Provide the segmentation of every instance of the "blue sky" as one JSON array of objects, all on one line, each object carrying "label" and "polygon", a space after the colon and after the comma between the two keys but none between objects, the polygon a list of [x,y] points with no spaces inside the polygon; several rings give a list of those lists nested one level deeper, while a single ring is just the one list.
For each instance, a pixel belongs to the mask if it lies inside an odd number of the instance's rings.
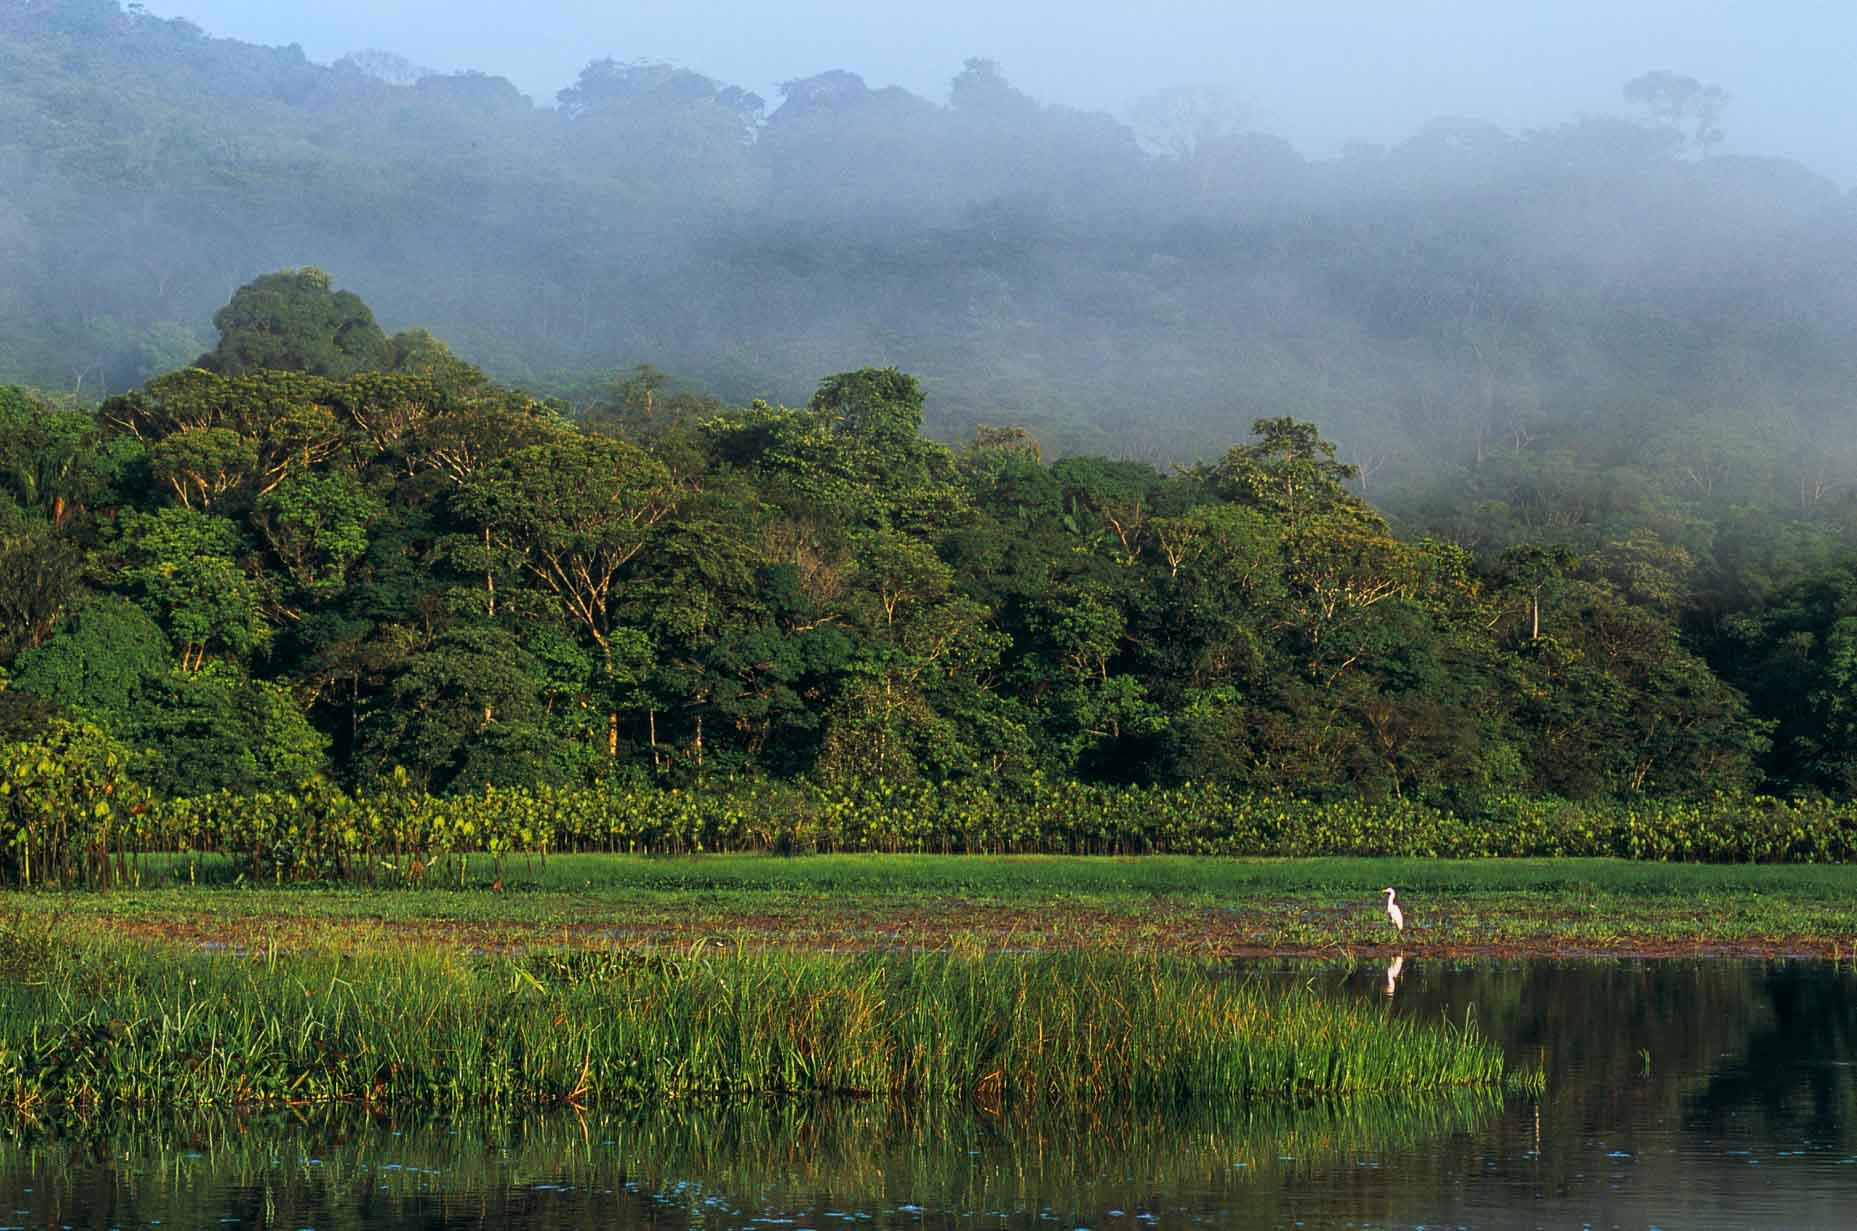
[{"label": "blue sky", "polygon": [[1475,115],[1516,131],[1595,111],[1624,111],[1620,83],[1644,70],[1662,67],[1723,85],[1735,96],[1724,121],[1727,151],[1792,156],[1848,185],[1857,183],[1857,85],[1857,0],[1524,0],[1271,0],[1152,0],[1148,3],[944,0],[796,0],[778,5],[706,0],[524,0],[145,0],[153,14],[187,17],[213,34],[266,43],[298,43],[318,62],[361,48],[384,49],[441,70],[473,68],[503,75],[543,103],[596,57],[667,59],[774,97],[775,82],[833,68],[853,69],[875,84],[898,84],[939,101],[965,56],[993,56],[1017,85],[1043,100],[1122,113],[1135,96],[1179,82],[1212,82],[1238,89],[1257,104],[1261,127],[1283,134],[1314,157],[1333,153],[1349,140],[1392,143],[1432,115]]}]

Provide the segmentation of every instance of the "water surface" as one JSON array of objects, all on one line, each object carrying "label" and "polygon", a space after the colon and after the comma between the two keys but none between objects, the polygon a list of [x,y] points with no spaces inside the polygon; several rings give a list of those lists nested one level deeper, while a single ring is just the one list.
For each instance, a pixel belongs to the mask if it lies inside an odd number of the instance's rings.
[{"label": "water surface", "polygon": [[1313,981],[1340,996],[1371,998],[1389,1013],[1476,1026],[1502,1043],[1512,1063],[1542,1063],[1550,1077],[1541,1099],[1487,1096],[1353,1102],[1338,1106],[1197,1108],[1170,1115],[1051,1119],[829,1103],[455,1121],[371,1118],[353,1113],[26,1126],[0,1145],[0,1226],[97,1228],[256,1227],[772,1228],[943,1227],[1848,1227],[1857,1221],[1857,973],[1823,963],[1621,961],[1460,965],[1406,961],[1387,996],[1387,968],[1247,970],[1241,977]]}]

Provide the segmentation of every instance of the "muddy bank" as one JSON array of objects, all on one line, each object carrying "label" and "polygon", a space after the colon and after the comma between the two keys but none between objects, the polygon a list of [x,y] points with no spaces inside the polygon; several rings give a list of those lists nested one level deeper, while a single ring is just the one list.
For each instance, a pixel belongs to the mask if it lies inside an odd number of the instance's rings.
[{"label": "muddy bank", "polygon": [[575,909],[558,921],[353,917],[245,914],[234,917],[102,917],[86,919],[82,926],[140,941],[235,951],[312,948],[367,950],[386,943],[481,951],[542,947],[613,948],[763,947],[835,952],[904,951],[943,949],[1006,952],[1073,948],[1186,954],[1217,958],[1385,959],[1394,956],[1455,959],[1556,958],[1857,958],[1853,936],[1826,931],[1723,931],[1721,919],[1699,928],[1681,912],[1600,926],[1577,912],[1502,912],[1499,920],[1486,910],[1439,911],[1400,934],[1365,910],[1338,908],[1159,909],[1144,913],[1063,906],[1016,908],[955,902],[887,909],[853,906],[759,912]]}]

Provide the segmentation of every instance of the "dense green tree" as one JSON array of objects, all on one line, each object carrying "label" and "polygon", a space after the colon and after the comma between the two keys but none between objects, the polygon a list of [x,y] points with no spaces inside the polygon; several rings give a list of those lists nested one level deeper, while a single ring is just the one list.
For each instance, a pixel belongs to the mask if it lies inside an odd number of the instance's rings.
[{"label": "dense green tree", "polygon": [[21,519],[21,523],[9,527],[5,513],[0,511],[0,663],[11,661],[18,653],[40,646],[62,621],[68,609],[81,597],[81,555],[73,546],[42,525]]},{"label": "dense green tree", "polygon": [[557,442],[521,449],[472,476],[454,501],[460,515],[479,526],[543,587],[557,597],[565,617],[591,638],[604,657],[610,658],[621,572],[644,548],[654,528],[675,506],[665,467],[636,446],[616,439],[568,435]]},{"label": "dense green tree", "polygon": [[815,511],[831,519],[917,530],[948,527],[963,518],[966,509],[952,451],[921,437],[923,393],[915,379],[893,369],[862,369],[825,378],[804,411],[758,403],[747,411],[718,417],[705,425],[715,457],[724,463],[752,470],[775,487],[776,497],[801,512]]},{"label": "dense green tree", "polygon": [[564,439],[569,427],[553,407],[521,396],[486,393],[431,408],[415,398],[368,408],[370,433],[390,434],[391,452],[406,469],[416,472],[429,471],[456,485],[463,485],[482,469],[520,450]]},{"label": "dense green tree", "polygon": [[1571,549],[1559,544],[1521,544],[1506,550],[1498,561],[1496,578],[1509,587],[1524,601],[1527,636],[1532,640],[1539,640],[1543,630],[1543,598],[1545,593],[1574,569],[1578,561]]},{"label": "dense green tree", "polygon": [[259,371],[229,379],[196,367],[157,378],[138,391],[106,400],[98,412],[111,434],[132,438],[148,448],[153,477],[186,507],[204,509],[230,498],[237,504],[271,491],[286,479],[330,459],[344,446],[347,430],[332,408],[340,387],[323,378],[293,372]]},{"label": "dense green tree", "polygon": [[79,410],[55,408],[25,390],[0,385],[0,491],[23,509],[36,511],[54,526],[61,526],[98,493],[108,468],[106,460],[98,456],[95,418]]},{"label": "dense green tree", "polygon": [[123,736],[150,752],[139,764],[141,778],[157,791],[170,796],[200,794],[216,790],[290,789],[328,768],[328,737],[311,725],[297,700],[288,689],[268,681],[251,679],[229,664],[214,662],[197,671],[171,671],[146,677],[138,701],[138,712]]},{"label": "dense green tree", "polygon": [[313,728],[293,695],[278,684],[248,678],[238,667],[214,661],[188,670],[175,663],[163,630],[135,605],[110,595],[95,599],[79,611],[69,627],[39,649],[20,655],[12,686],[17,691],[46,698],[60,709],[103,728],[127,749],[131,767],[140,781],[164,794],[192,794],[226,787],[246,789],[287,787],[327,767],[327,738]]},{"label": "dense green tree", "polygon": [[1222,498],[1260,508],[1285,524],[1292,533],[1300,530],[1308,521],[1326,515],[1340,514],[1369,523],[1380,520],[1346,489],[1346,483],[1358,477],[1358,467],[1337,460],[1335,444],[1322,438],[1316,425],[1285,417],[1256,420],[1252,426],[1255,441],[1233,446],[1205,475]]},{"label": "dense green tree", "polygon": [[563,776],[547,733],[543,680],[537,662],[508,633],[492,627],[466,626],[447,631],[411,657],[376,705],[362,719],[361,756],[369,776],[388,777],[396,766],[405,768],[416,784],[434,790],[479,788],[488,783],[515,785],[557,781]]},{"label": "dense green tree", "polygon": [[1747,788],[1757,781],[1759,759],[1767,747],[1767,724],[1750,712],[1744,696],[1713,673],[1682,643],[1678,628],[1654,610],[1629,604],[1604,583],[1584,583],[1568,596],[1571,608],[1559,634],[1529,638],[1521,649],[1523,672],[1518,707],[1521,722],[1531,733],[1522,750],[1537,785],[1567,795],[1658,793],[1685,795]]},{"label": "dense green tree", "polygon": [[79,610],[66,628],[40,647],[21,654],[15,663],[11,686],[16,691],[40,696],[126,739],[134,724],[134,713],[146,679],[163,674],[173,665],[170,645],[160,626],[137,605],[117,596],[98,596]]},{"label": "dense green tree", "polygon": [[1777,719],[1771,768],[1777,780],[1796,789],[1821,791],[1847,797],[1857,792],[1857,564],[1848,559],[1784,586],[1755,609],[1728,617],[1725,630],[1727,677],[1745,689],[1760,711]]},{"label": "dense green tree", "polygon": [[340,379],[359,372],[383,369],[391,362],[388,341],[367,305],[352,292],[334,290],[332,277],[320,269],[308,267],[265,275],[241,287],[212,319],[221,336],[215,348],[199,358],[195,366],[233,378],[260,371],[296,371]]},{"label": "dense green tree", "polygon": [[367,525],[382,512],[379,500],[350,475],[324,472],[293,475],[258,498],[252,518],[257,529],[296,587],[312,595],[331,595],[345,587],[347,570],[367,549]]},{"label": "dense green tree", "polygon": [[480,389],[488,384],[488,377],[476,366],[456,356],[447,344],[424,329],[415,328],[394,334],[387,341],[386,370],[430,381],[436,387],[448,390]]},{"label": "dense green tree", "polygon": [[180,430],[156,443],[149,451],[151,472],[156,481],[169,489],[185,508],[207,511],[229,493],[251,488],[259,465],[255,443],[232,430],[220,427],[203,427]]},{"label": "dense green tree", "polygon": [[274,629],[266,612],[270,579],[248,573],[239,562],[245,545],[237,526],[224,518],[184,508],[167,507],[150,514],[129,510],[121,518],[122,577],[179,648],[182,671],[198,670],[210,652],[243,660],[268,646]]}]

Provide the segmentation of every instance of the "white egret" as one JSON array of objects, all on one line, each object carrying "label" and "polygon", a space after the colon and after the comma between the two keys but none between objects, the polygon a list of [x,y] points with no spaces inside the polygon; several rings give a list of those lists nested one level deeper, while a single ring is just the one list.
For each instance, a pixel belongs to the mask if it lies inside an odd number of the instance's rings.
[{"label": "white egret", "polygon": [[1403,933],[1404,923],[1402,909],[1395,903],[1395,890],[1391,886],[1380,891],[1387,895],[1386,908],[1387,913],[1393,925],[1399,931]]}]

